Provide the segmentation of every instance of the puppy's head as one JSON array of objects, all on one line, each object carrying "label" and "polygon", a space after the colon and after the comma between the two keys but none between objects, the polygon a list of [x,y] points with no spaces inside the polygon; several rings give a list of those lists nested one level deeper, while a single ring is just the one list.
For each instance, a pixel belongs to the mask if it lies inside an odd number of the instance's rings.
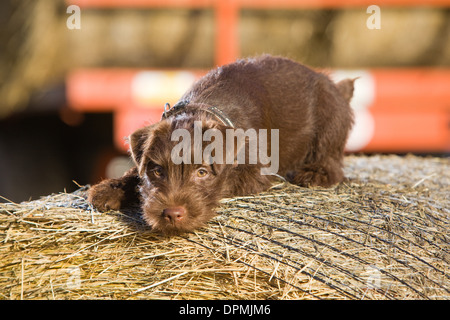
[{"label": "puppy's head", "polygon": [[[203,152],[210,143],[203,141],[203,134],[210,129],[223,133],[227,127],[211,119],[194,117],[184,114],[173,118],[166,119],[153,125],[142,128],[133,133],[129,138],[131,155],[137,167],[141,181],[141,193],[143,204],[143,215],[146,222],[155,230],[168,235],[192,231],[201,226],[215,215],[215,209],[220,199],[228,195],[226,165],[217,163],[203,156]],[[209,140],[214,142],[214,137]]]}]

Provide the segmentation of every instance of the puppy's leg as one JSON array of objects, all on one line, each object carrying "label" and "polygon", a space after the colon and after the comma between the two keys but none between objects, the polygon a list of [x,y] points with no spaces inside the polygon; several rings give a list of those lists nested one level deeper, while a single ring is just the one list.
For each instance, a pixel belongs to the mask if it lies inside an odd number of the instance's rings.
[{"label": "puppy's leg", "polygon": [[324,77],[318,85],[319,87],[317,103],[315,107],[314,120],[316,131],[308,153],[303,163],[297,164],[292,172],[288,173],[287,177],[289,181],[295,184],[303,186],[322,186],[327,187],[343,181],[344,177],[343,170],[343,166],[344,150],[348,135],[353,123],[353,113],[349,105],[349,101],[353,92],[353,80],[343,81],[336,86],[328,79]]},{"label": "puppy's leg", "polygon": [[342,164],[338,161],[329,159],[326,163],[321,163],[311,164],[305,165],[298,170],[287,174],[288,181],[292,183],[297,185],[306,187],[311,186],[318,186],[329,187],[333,185],[342,181],[344,177],[342,168]]},{"label": "puppy's leg", "polygon": [[137,203],[139,200],[139,194],[137,188],[140,181],[137,170],[135,167],[125,173],[121,178],[115,179],[107,179],[91,187],[88,194],[88,200],[94,207],[100,211],[117,210],[132,203]]}]

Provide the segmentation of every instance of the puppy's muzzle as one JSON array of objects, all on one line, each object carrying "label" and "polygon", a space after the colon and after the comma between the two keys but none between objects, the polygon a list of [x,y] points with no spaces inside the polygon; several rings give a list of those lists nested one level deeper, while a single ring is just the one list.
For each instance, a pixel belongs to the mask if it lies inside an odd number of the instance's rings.
[{"label": "puppy's muzzle", "polygon": [[167,208],[162,211],[162,217],[168,222],[174,225],[180,223],[185,220],[186,216],[186,210],[185,208],[180,206],[181,207],[177,207]]}]

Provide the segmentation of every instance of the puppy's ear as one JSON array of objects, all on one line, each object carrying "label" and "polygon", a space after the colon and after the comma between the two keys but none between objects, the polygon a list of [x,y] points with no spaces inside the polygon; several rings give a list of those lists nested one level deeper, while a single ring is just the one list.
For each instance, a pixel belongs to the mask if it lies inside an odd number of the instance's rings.
[{"label": "puppy's ear", "polygon": [[130,153],[133,160],[134,161],[140,175],[141,175],[144,168],[143,154],[151,133],[151,126],[147,126],[137,130],[129,136],[128,140],[130,145]]},{"label": "puppy's ear", "polygon": [[354,89],[354,82],[359,78],[355,78],[353,79],[345,79],[337,83],[336,85],[339,91],[345,100],[349,103],[353,95]]}]

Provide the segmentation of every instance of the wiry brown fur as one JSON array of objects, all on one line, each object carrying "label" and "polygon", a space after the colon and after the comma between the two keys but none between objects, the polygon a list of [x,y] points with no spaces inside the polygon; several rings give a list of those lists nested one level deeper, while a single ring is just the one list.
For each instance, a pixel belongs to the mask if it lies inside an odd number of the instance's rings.
[{"label": "wiry brown fur", "polygon": [[[170,141],[173,130],[183,128],[192,133],[194,121],[202,121],[202,131],[214,128],[224,133],[227,128],[213,116],[202,111],[209,106],[216,106],[230,118],[236,128],[249,129],[279,129],[279,174],[291,182],[303,186],[330,186],[343,180],[342,163],[345,143],[353,121],[353,116],[349,104],[353,91],[353,80],[345,80],[335,85],[327,76],[285,58],[264,56],[254,59],[240,60],[212,71],[196,83],[181,99],[189,101],[183,114],[138,130],[130,136],[130,151],[136,166],[119,179],[106,180],[92,187],[88,198],[98,209],[120,209],[130,199],[140,196],[145,221],[155,230],[168,234],[191,231],[201,226],[212,217],[220,199],[226,197],[258,193],[270,187],[272,177],[259,174],[261,165],[241,164],[174,164],[171,160],[171,150],[179,141]],[[183,216],[178,222],[168,218],[166,212],[171,208],[182,208]],[[205,177],[198,177],[199,169],[208,171]]]}]

